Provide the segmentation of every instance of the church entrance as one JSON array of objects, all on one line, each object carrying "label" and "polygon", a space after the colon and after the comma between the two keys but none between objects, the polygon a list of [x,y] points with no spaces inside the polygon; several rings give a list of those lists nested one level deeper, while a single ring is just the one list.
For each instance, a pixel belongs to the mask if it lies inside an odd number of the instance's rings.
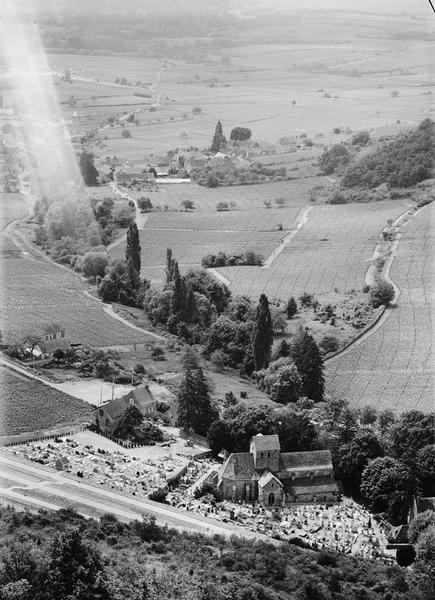
[{"label": "church entrance", "polygon": [[268,504],[269,506],[273,506],[275,503],[275,494],[272,492],[270,492],[268,498]]}]

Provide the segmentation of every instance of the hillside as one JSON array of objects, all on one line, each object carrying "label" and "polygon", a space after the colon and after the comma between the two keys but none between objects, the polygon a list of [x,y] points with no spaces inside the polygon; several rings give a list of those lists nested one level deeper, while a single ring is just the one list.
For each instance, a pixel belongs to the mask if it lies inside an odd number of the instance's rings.
[{"label": "hillside", "polygon": [[342,179],[342,185],[347,188],[352,187],[374,188],[385,183],[390,187],[402,187],[407,188],[413,186],[422,181],[431,177],[435,162],[435,123],[430,119],[426,119],[414,130],[397,136],[391,142],[383,144],[378,148],[351,163],[347,168]]},{"label": "hillside", "polygon": [[0,592],[2,598],[49,600],[60,598],[87,600],[149,600],[182,598],[186,600],[353,600],[367,599],[422,600],[431,596],[429,576],[425,578],[421,570],[424,564],[411,571],[362,559],[322,552],[307,551],[290,544],[284,545],[247,541],[232,537],[229,541],[217,535],[210,538],[157,527],[151,517],[145,517],[143,523],[122,524],[109,514],[98,521],[91,519],[87,520],[68,509],[53,513],[41,511],[36,515],[15,512],[5,507],[0,514],[0,527],[3,551],[0,560]]}]

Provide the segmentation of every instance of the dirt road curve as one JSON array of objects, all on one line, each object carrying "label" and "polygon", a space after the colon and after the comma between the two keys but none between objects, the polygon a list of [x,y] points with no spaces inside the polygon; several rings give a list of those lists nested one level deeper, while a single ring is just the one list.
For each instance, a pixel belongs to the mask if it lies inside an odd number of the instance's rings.
[{"label": "dirt road curve", "polygon": [[122,521],[141,520],[143,515],[154,515],[158,524],[205,534],[237,535],[244,537],[274,541],[264,536],[239,527],[169,506],[143,499],[137,500],[131,496],[123,495],[110,491],[106,488],[90,485],[81,480],[18,458],[0,451],[0,503],[27,506],[34,509],[39,507],[54,509],[72,505],[78,512],[87,516],[100,516],[106,513],[112,513]]}]

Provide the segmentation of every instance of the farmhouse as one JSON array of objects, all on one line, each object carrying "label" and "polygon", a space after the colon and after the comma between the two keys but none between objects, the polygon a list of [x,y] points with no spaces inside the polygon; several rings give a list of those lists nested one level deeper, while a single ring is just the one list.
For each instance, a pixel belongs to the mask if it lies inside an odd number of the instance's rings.
[{"label": "farmhouse", "polygon": [[154,181],[154,174],[149,172],[143,172],[137,169],[126,167],[124,169],[115,172],[115,179],[116,183],[121,184],[132,183],[136,182],[139,183],[150,182]]},{"label": "farmhouse", "polygon": [[38,359],[44,359],[51,358],[56,350],[61,350],[64,352],[71,350],[71,346],[68,340],[65,336],[65,330],[56,326],[51,326],[34,344],[28,341],[24,343],[24,351]]},{"label": "farmhouse", "polygon": [[134,405],[142,412],[145,417],[162,416],[166,415],[172,420],[172,412],[170,407],[163,413],[157,409],[161,404],[152,394],[147,384],[143,384],[138,386],[123,397],[110,401],[92,411],[92,421],[96,428],[112,436],[118,427],[121,419],[129,405]]},{"label": "farmhouse", "polygon": [[218,486],[225,498],[235,501],[258,502],[263,505],[276,506],[299,503],[317,503],[334,502],[338,500],[339,492],[335,481],[330,450],[282,453],[278,436],[258,434],[251,439],[249,452],[231,454],[225,462],[218,478]]}]

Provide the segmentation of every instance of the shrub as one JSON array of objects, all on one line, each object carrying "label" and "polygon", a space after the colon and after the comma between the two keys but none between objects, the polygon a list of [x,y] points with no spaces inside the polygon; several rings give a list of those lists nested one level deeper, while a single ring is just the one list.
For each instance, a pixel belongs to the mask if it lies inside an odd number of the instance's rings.
[{"label": "shrub", "polygon": [[214,188],[218,186],[219,185],[219,181],[217,177],[217,176],[212,173],[210,173],[207,175],[206,182],[206,186],[210,188]]},{"label": "shrub", "polygon": [[153,347],[151,351],[151,357],[155,360],[164,360],[165,358],[164,349],[157,345]]},{"label": "shrub", "polygon": [[152,210],[153,206],[150,198],[148,197],[142,197],[137,200],[137,202],[138,208],[142,211],[147,212],[151,210]]},{"label": "shrub", "polygon": [[393,285],[381,279],[377,284],[370,292],[370,303],[373,308],[377,308],[383,305],[387,307],[391,302],[394,298],[395,292]]},{"label": "shrub", "polygon": [[166,498],[168,494],[167,490],[163,488],[160,488],[148,494],[148,498],[153,501],[161,503],[166,503]]},{"label": "shrub", "polygon": [[299,302],[302,307],[307,308],[311,306],[312,306],[314,300],[314,296],[308,293],[304,292],[299,298]]},{"label": "shrub", "polygon": [[[216,207],[216,210],[220,212],[229,210],[229,204],[226,202],[219,202]],[[208,187],[210,187],[209,185]]]},{"label": "shrub", "polygon": [[353,137],[352,140],[352,145],[365,146],[370,142],[370,135],[368,131],[358,131]]},{"label": "shrub", "polygon": [[339,347],[339,343],[338,339],[334,336],[324,336],[320,342],[319,345],[322,350],[326,354],[337,351]]},{"label": "shrub", "polygon": [[204,482],[202,486],[196,488],[194,492],[194,498],[198,499],[206,495],[212,495],[216,502],[220,502],[223,500],[223,496],[219,489],[214,485],[208,482]]},{"label": "shrub", "polygon": [[337,561],[335,556],[329,552],[325,550],[323,550],[319,552],[317,559],[318,564],[322,566],[329,566],[334,567],[337,565]]},{"label": "shrub", "polygon": [[124,138],[130,138],[132,137],[131,133],[128,129],[124,129],[121,135]]}]

